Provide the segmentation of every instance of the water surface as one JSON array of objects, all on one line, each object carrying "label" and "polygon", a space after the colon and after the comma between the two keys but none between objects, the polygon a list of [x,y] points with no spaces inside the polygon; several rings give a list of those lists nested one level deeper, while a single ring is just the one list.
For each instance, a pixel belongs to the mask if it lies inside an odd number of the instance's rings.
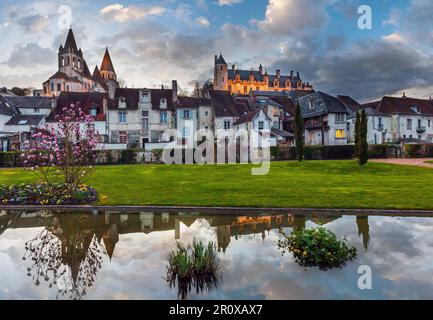
[{"label": "water surface", "polygon": [[[212,241],[217,245],[220,265],[217,285],[208,287],[198,292],[193,288],[187,295],[189,299],[433,299],[433,218],[368,216],[321,216],[313,212],[305,215],[286,214],[278,215],[203,215],[199,213],[158,213],[154,212],[120,213],[113,212],[73,213],[0,211],[0,299],[179,299],[177,287],[171,289],[165,278],[168,257],[178,241],[189,245],[195,239],[208,243]],[[277,243],[279,239],[297,229],[312,228],[320,225],[333,231],[340,237],[346,237],[348,244],[358,249],[358,258],[340,269],[324,271],[315,268],[305,269],[296,264],[291,254],[282,255]],[[362,265],[371,266],[373,273],[373,289],[363,291],[358,288],[358,268]]]}]

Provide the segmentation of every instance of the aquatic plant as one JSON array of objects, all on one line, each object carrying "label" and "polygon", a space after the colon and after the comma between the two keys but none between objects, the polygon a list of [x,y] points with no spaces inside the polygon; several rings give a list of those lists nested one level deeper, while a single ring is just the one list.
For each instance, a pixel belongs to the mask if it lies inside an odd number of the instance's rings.
[{"label": "aquatic plant", "polygon": [[340,241],[334,233],[322,227],[313,229],[296,231],[278,242],[278,246],[282,251],[283,254],[287,252],[292,253],[297,263],[303,267],[318,267],[322,270],[326,270],[334,268],[341,268],[348,261],[355,259],[357,255],[357,251],[355,247],[349,247],[345,244],[348,240],[344,239]]},{"label": "aquatic plant", "polygon": [[194,240],[192,245],[186,246],[179,242],[176,243],[176,249],[170,253],[166,279],[171,288],[178,286],[178,297],[184,300],[192,289],[195,288],[197,294],[212,290],[218,285],[218,275],[219,265],[215,243],[211,242],[206,246],[200,241]]}]

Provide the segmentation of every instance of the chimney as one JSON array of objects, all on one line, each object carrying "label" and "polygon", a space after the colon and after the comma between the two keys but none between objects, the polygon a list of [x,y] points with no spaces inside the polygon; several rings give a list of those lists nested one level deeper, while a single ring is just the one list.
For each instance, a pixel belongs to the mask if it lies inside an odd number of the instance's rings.
[{"label": "chimney", "polygon": [[406,94],[407,93],[403,92],[402,98],[406,98]]},{"label": "chimney", "polygon": [[260,64],[259,69],[260,74],[264,75],[263,74],[263,68],[262,64]]},{"label": "chimney", "polygon": [[178,100],[178,84],[176,80],[173,80],[172,83],[172,99],[173,103],[176,103]]},{"label": "chimney", "polygon": [[279,79],[281,75],[281,70],[279,69],[277,70],[276,71],[276,77]]},{"label": "chimney", "polygon": [[293,78],[294,73],[293,69],[291,72],[290,70],[290,77]]},{"label": "chimney", "polygon": [[297,78],[300,79],[300,74],[301,73],[297,72]]},{"label": "chimney", "polygon": [[234,63],[232,66],[232,70],[235,71],[235,67],[236,67]]}]

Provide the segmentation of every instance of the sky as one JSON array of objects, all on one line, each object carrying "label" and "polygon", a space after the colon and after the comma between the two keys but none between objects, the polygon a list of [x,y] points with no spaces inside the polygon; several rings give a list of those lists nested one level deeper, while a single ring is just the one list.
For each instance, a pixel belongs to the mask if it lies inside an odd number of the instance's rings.
[{"label": "sky", "polygon": [[[292,70],[299,71],[304,81],[312,83],[315,89],[332,94],[350,95],[361,102],[368,102],[386,95],[401,96],[404,91],[408,96],[427,98],[433,95],[433,1],[429,0],[197,0],[95,1],[73,0],[55,1],[1,0],[0,8],[0,87],[42,87],[42,83],[57,71],[57,54],[59,46],[65,42],[68,29],[72,25],[77,41],[91,70],[101,63],[106,46],[109,48],[118,77],[125,81],[128,87],[160,87],[176,79],[182,89],[189,89],[195,81],[205,81],[213,77],[214,55],[221,52],[229,65],[235,64],[244,69],[258,68],[261,63],[272,75],[278,68],[286,75]],[[361,5],[369,5],[372,11],[372,29],[360,29],[358,9]]]}]

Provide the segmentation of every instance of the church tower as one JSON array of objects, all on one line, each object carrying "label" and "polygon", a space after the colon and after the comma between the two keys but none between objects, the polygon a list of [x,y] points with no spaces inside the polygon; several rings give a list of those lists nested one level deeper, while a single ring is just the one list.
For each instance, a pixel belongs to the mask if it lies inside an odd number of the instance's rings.
[{"label": "church tower", "polygon": [[214,77],[214,89],[217,90],[228,90],[228,66],[221,53],[220,52],[219,58],[216,54],[215,56],[215,60]]},{"label": "church tower", "polygon": [[117,80],[117,77],[107,46],[100,69],[100,74],[104,80],[108,87],[108,91],[109,97],[110,99],[114,99],[116,89],[120,86]]},{"label": "church tower", "polygon": [[80,74],[84,73],[85,63],[83,56],[82,50],[78,49],[73,31],[70,29],[64,46],[60,45],[58,56],[58,63],[59,65],[58,70],[63,73],[71,77],[76,76],[76,72]]}]

